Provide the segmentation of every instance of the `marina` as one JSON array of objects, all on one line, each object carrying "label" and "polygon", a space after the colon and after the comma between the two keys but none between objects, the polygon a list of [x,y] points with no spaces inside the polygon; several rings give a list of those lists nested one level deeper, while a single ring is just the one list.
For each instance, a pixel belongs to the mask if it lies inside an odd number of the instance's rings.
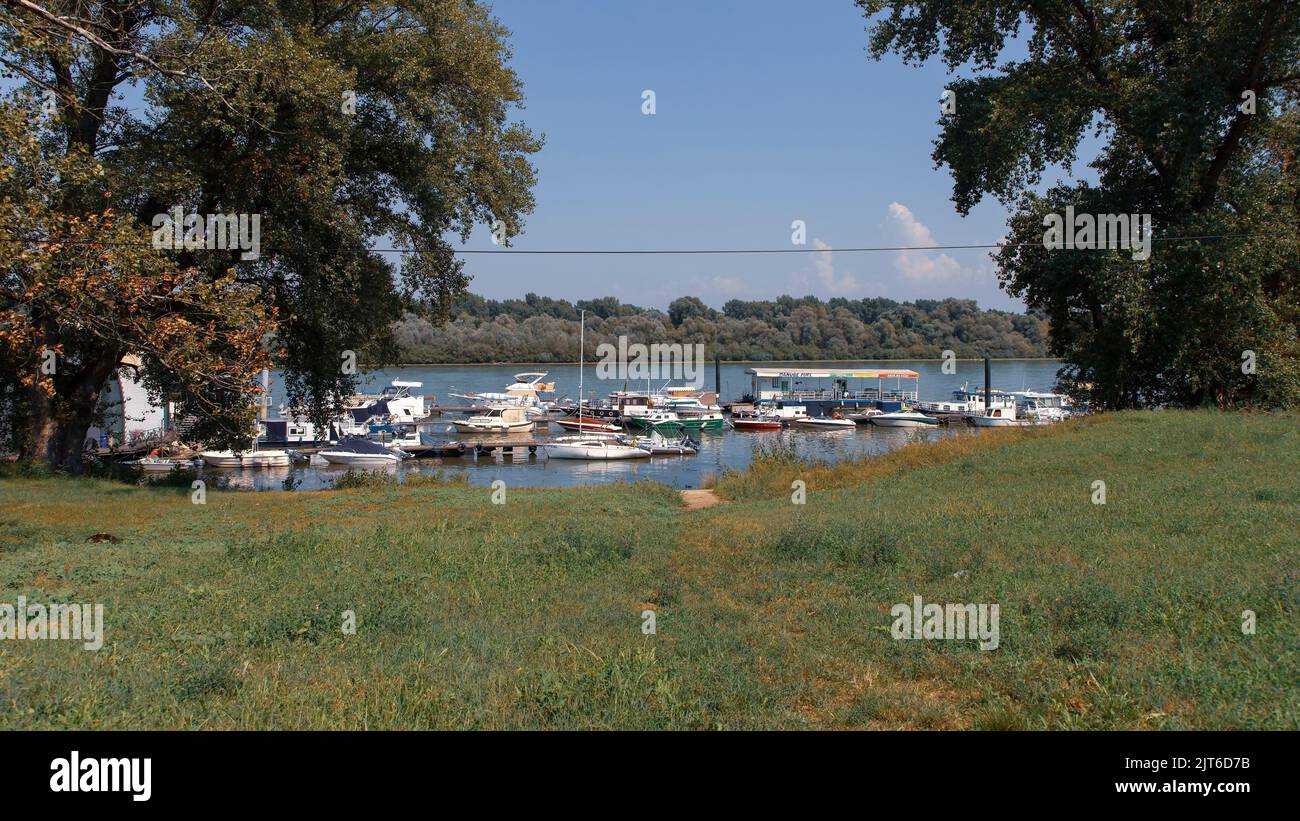
[{"label": "marina", "polygon": [[[265,436],[257,452],[282,451],[290,460],[262,469],[190,463],[187,453],[150,453],[150,446],[99,451],[102,457],[138,464],[145,478],[180,468],[193,470],[228,487],[253,490],[326,489],[350,470],[380,471],[395,474],[462,475],[473,485],[486,486],[500,478],[512,486],[560,486],[650,479],[678,488],[701,487],[728,470],[745,470],[758,450],[780,443],[805,458],[833,463],[885,452],[915,441],[980,434],[972,403],[983,377],[980,361],[959,362],[956,374],[944,374],[938,361],[892,361],[888,367],[802,363],[758,367],[742,363],[722,363],[707,386],[649,385],[633,391],[621,380],[584,379],[583,414],[576,416],[580,369],[576,364],[526,371],[519,366],[411,366],[373,371],[362,382],[364,426],[350,413],[353,434],[401,449],[406,458],[351,459],[337,456],[334,464],[320,454],[333,444],[308,437],[289,442]],[[1058,364],[1051,360],[1000,360],[992,364],[1000,390],[990,390],[995,408],[1020,406],[1017,424],[1032,424],[1029,417],[1062,418],[1069,412],[1050,391]],[[596,450],[579,459],[562,456],[565,437],[606,437],[617,446],[633,441],[649,450],[647,456],[599,445],[600,454],[627,453],[623,458],[595,457]],[[470,418],[495,411],[533,427],[525,432],[458,430]],[[555,390],[539,403],[506,397],[500,386],[521,384],[520,376]],[[692,413],[719,419],[716,426],[675,424]],[[402,414],[376,414],[376,402],[398,400]],[[273,373],[268,381],[269,396],[283,402],[283,387]],[[964,414],[932,410],[944,402],[968,411]],[[261,423],[266,435],[275,432],[275,418]]]}]

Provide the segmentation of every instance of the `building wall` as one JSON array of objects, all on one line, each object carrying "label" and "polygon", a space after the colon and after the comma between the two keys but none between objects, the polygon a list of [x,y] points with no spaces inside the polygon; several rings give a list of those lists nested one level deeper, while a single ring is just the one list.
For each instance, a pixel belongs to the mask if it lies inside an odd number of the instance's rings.
[{"label": "building wall", "polygon": [[[133,434],[161,430],[170,426],[171,421],[165,407],[151,401],[146,389],[136,378],[136,369],[132,367],[122,367],[108,379],[101,391],[99,405],[103,420],[102,428],[92,427],[86,438],[100,441],[101,433],[107,433],[118,444],[129,442]],[[139,361],[127,356],[125,365],[137,365]]]}]

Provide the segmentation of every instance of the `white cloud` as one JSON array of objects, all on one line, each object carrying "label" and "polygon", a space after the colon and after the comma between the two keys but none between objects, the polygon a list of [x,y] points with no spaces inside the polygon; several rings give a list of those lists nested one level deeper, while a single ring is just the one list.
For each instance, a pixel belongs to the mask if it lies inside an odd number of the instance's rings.
[{"label": "white cloud", "polygon": [[815,250],[813,254],[813,270],[811,276],[805,271],[793,272],[789,280],[799,294],[813,293],[818,296],[851,294],[859,291],[859,284],[855,275],[848,272],[837,273],[834,264],[832,247],[818,238],[813,237],[812,245]]},{"label": "white cloud", "polygon": [[[894,266],[907,280],[915,282],[955,282],[971,280],[975,272],[965,268],[952,257],[943,253],[936,254],[922,251],[902,251],[895,257]],[[901,237],[903,245],[909,246],[932,247],[938,244],[927,226],[917,220],[909,208],[897,202],[889,204],[889,218],[895,234]]]}]

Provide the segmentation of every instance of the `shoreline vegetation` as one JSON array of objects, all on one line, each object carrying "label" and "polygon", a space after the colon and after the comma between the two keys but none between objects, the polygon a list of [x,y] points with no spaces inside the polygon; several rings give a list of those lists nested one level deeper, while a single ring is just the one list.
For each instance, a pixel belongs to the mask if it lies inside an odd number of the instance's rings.
[{"label": "shoreline vegetation", "polygon": [[586,350],[591,357],[601,343],[616,343],[619,336],[643,343],[704,344],[709,358],[718,353],[725,362],[859,361],[939,358],[944,350],[953,350],[959,358],[1048,358],[1048,325],[1045,315],[980,309],[974,300],[952,299],[899,302],[884,298],[821,300],[814,296],[758,301],[729,300],[719,312],[693,296],[675,299],[665,311],[626,304],[613,297],[573,302],[530,294],[521,299],[491,300],[469,293],[452,307],[443,326],[409,313],[392,327],[394,359],[425,364],[472,364],[466,361],[551,365],[572,360],[578,347],[580,310],[587,310]]},{"label": "shoreline vegetation", "polygon": [[[688,511],[677,492],[653,482],[567,489],[509,488],[506,504],[491,504],[491,490],[438,480],[286,495],[210,490],[203,505],[191,504],[190,488],[135,487],[102,479],[27,475],[20,466],[0,466],[0,601],[90,602],[104,605],[104,648],[95,653],[72,641],[0,641],[0,728],[557,728],[1300,729],[1298,624],[1300,427],[1297,415],[1166,410],[1107,413],[1045,428],[988,431],[834,465],[809,464],[795,449],[764,451],[746,473],[726,473],[713,484],[723,503]],[[914,598],[1000,605],[1000,642],[984,652],[976,640],[895,640],[890,608]],[[792,505],[791,483],[806,481],[806,504]],[[1094,482],[1106,482],[1105,504],[1095,504]],[[655,611],[655,633],[644,632],[645,611]]]}]

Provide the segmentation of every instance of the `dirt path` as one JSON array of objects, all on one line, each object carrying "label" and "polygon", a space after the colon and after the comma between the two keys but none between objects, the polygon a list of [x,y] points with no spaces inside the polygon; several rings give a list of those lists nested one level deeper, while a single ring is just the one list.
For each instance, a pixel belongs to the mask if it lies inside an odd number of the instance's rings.
[{"label": "dirt path", "polygon": [[680,491],[683,503],[686,509],[691,510],[708,508],[721,503],[722,499],[711,489],[693,489]]}]

